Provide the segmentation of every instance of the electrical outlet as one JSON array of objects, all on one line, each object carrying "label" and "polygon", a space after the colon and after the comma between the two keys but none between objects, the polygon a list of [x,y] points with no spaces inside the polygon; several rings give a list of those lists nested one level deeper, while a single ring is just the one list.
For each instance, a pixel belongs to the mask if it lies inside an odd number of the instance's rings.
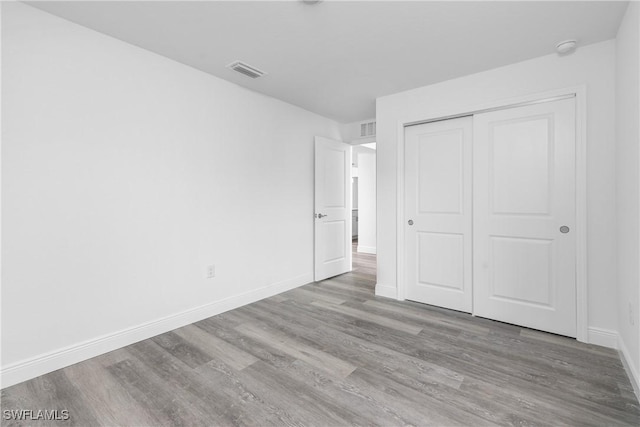
[{"label": "electrical outlet", "polygon": [[206,278],[210,279],[215,277],[215,265],[208,265],[206,271]]},{"label": "electrical outlet", "polygon": [[629,321],[630,325],[635,325],[635,312],[634,307],[631,301],[630,300],[628,304],[629,316]]}]

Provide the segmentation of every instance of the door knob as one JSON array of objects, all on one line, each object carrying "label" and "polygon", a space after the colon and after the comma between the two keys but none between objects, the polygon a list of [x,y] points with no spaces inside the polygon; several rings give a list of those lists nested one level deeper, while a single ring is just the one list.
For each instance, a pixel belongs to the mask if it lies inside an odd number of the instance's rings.
[{"label": "door knob", "polygon": [[324,214],[317,214],[317,218],[320,218],[318,219],[325,217],[329,215]]},{"label": "door knob", "polygon": [[408,220],[408,225],[410,225],[410,226],[414,224],[414,221],[412,220]]},{"label": "door knob", "polygon": [[571,229],[567,226],[561,226],[560,228],[560,232],[564,234],[568,233],[570,230]]}]

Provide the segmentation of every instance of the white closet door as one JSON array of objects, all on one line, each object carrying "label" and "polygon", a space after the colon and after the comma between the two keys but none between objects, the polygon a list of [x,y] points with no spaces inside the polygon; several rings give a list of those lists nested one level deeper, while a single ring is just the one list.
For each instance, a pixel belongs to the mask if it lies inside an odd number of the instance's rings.
[{"label": "white closet door", "polygon": [[407,127],[405,133],[405,208],[406,298],[411,300],[467,312],[472,311],[472,243],[471,238],[472,216],[472,155],[471,151],[472,117],[449,120]]},{"label": "white closet door", "polygon": [[475,115],[474,120],[474,219],[473,223],[474,231],[474,314],[484,317],[573,337],[576,335],[575,134],[575,110],[573,98]]}]

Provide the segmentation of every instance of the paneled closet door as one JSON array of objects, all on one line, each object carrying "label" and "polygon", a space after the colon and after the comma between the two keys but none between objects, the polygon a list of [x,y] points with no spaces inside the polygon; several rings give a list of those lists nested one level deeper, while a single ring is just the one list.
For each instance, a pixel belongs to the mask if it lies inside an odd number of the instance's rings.
[{"label": "paneled closet door", "polygon": [[472,128],[472,117],[455,119],[406,127],[405,132],[405,207],[406,299],[467,312],[472,311],[472,243],[471,239],[472,223],[472,154],[471,150]]},{"label": "paneled closet door", "polygon": [[572,337],[576,337],[576,217],[575,196],[575,111],[574,98],[474,115],[473,205],[474,314],[480,316]]}]

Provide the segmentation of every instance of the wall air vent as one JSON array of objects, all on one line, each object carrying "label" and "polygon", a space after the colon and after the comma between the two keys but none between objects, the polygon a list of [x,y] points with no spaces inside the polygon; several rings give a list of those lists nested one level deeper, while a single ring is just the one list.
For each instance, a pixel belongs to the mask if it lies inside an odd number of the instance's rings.
[{"label": "wall air vent", "polygon": [[267,74],[267,73],[255,67],[249,65],[240,61],[235,61],[227,65],[227,68],[229,68],[244,75],[254,79],[263,76]]},{"label": "wall air vent", "polygon": [[376,123],[374,120],[373,122],[369,122],[363,123],[360,124],[360,137],[368,137],[375,136],[376,134]]}]

